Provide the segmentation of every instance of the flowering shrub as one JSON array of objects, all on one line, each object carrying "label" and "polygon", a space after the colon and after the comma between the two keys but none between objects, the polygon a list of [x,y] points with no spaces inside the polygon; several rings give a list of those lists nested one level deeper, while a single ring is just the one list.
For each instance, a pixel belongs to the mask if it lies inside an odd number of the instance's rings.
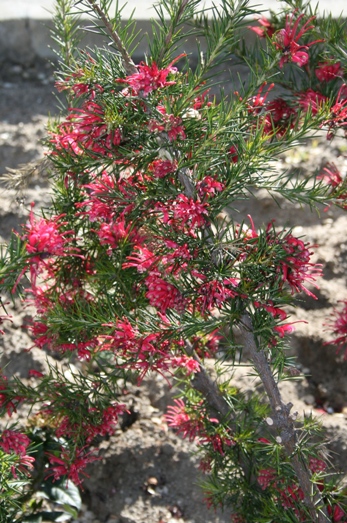
[{"label": "flowering shrub", "polygon": [[[127,406],[119,399],[129,380],[140,384],[148,373],[159,372],[172,384],[177,376],[182,384],[182,395],[165,415],[168,425],[198,444],[201,454],[201,467],[208,476],[206,494],[209,506],[223,505],[235,522],[286,521],[347,521],[338,482],[327,481],[327,465],[317,443],[318,427],[314,420],[300,420],[282,400],[276,383],[285,377],[287,336],[295,328],[288,318],[296,294],[304,292],[312,299],[323,268],[311,260],[315,247],[272,223],[255,225],[251,216],[239,221],[232,205],[258,187],[308,206],[336,203],[345,207],[345,181],[331,162],[314,179],[304,180],[272,171],[269,162],[313,131],[325,132],[329,140],[339,131],[346,132],[347,90],[343,76],[346,69],[346,54],[337,43],[342,34],[338,21],[317,19],[302,5],[292,8],[291,3],[274,19],[259,18],[259,26],[251,27],[265,42],[254,50],[243,47],[236,32],[258,13],[243,0],[237,4],[223,0],[209,20],[199,10],[197,0],[164,0],[156,8],[161,24],[155,27],[146,61],[135,65],[128,51],[134,38],[131,29],[119,26],[119,12],[111,19],[104,1],[72,1],[68,4],[91,10],[104,26],[114,50],[96,50],[91,54],[76,50],[61,63],[57,81],[57,90],[67,94],[67,114],[49,127],[47,142],[52,170],[53,194],[52,207],[41,216],[32,208],[24,230],[15,233],[1,260],[2,284],[11,294],[18,293],[37,308],[30,327],[35,347],[83,362],[69,377],[57,369],[35,375],[36,387],[1,377],[0,408],[8,417],[23,405],[36,406],[29,423],[45,428],[52,444],[45,454],[44,477],[59,481],[62,477],[81,485],[88,464],[99,458],[91,448],[96,438],[112,434]],[[210,357],[237,365],[236,352],[244,350],[264,386],[269,402],[237,392],[226,378],[217,382],[205,371],[204,358]],[[240,92],[214,97],[210,92],[213,67],[228,60],[230,54],[253,66],[249,84]],[[6,428],[0,441],[3,452],[16,457],[10,469],[13,476],[31,473],[36,461],[29,454],[29,436]],[[182,24],[190,24],[192,34],[208,39],[202,62],[192,69],[187,54],[173,55],[182,35]],[[338,345],[345,342],[343,312],[334,325]],[[283,95],[273,95],[276,84],[283,88]],[[24,293],[21,279],[27,279]]]}]

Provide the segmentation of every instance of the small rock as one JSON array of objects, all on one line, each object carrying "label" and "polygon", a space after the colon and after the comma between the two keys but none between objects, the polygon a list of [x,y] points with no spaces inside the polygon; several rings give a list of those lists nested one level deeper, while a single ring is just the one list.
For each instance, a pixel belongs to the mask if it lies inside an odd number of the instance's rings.
[{"label": "small rock", "polygon": [[309,394],[308,394],[303,397],[304,404],[305,403],[307,405],[314,405],[315,401],[315,399],[313,395]]}]

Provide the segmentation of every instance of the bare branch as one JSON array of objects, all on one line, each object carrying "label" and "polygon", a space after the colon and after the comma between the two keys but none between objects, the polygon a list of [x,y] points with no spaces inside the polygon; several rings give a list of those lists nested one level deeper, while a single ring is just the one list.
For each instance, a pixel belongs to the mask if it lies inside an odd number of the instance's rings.
[{"label": "bare branch", "polygon": [[245,315],[241,318],[240,332],[245,347],[248,351],[255,368],[262,382],[270,403],[272,412],[271,417],[273,421],[273,428],[277,430],[282,444],[290,460],[297,475],[299,484],[304,494],[304,502],[308,509],[313,522],[318,523],[325,523],[329,520],[323,500],[317,487],[311,480],[311,474],[305,462],[300,460],[297,451],[297,438],[294,423],[296,416],[291,415],[290,412],[293,405],[283,403],[279,389],[263,350],[257,348],[254,337],[254,332],[250,317]]}]

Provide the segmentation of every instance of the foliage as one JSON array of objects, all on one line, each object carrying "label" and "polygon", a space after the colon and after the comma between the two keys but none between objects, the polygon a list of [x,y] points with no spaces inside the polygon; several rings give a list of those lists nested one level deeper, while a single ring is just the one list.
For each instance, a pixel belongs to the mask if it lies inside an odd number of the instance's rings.
[{"label": "foliage", "polygon": [[[160,372],[170,381],[179,380],[182,395],[166,413],[167,424],[199,445],[202,467],[206,474],[205,490],[208,504],[230,510],[233,522],[300,521],[347,521],[337,480],[331,481],[321,449],[320,428],[314,419],[298,420],[279,395],[278,382],[288,377],[287,336],[294,328],[288,317],[298,292],[312,297],[322,268],[311,261],[313,246],[272,224],[254,224],[251,216],[238,221],[235,204],[260,188],[293,202],[313,208],[334,203],[345,207],[345,182],[332,162],[311,179],[294,178],[290,172],[279,173],[271,167],[276,157],[312,133],[325,132],[329,140],[345,129],[347,113],[345,34],[338,19],[316,19],[309,4],[288,1],[283,11],[248,28],[250,16],[262,14],[246,0],[223,0],[209,12],[200,9],[198,0],[160,0],[145,62],[135,65],[130,57],[136,46],[136,25],[133,19],[122,27],[119,4],[112,15],[110,0],[57,1],[55,40],[59,43],[61,59],[56,88],[67,95],[67,110],[60,121],[50,123],[47,142],[52,170],[52,207],[37,215],[32,207],[28,222],[3,251],[0,266],[3,288],[35,305],[37,313],[30,327],[35,346],[81,363],[64,371],[51,366],[46,374],[36,373],[36,387],[2,375],[0,405],[7,417],[24,404],[32,409],[28,434],[38,429],[47,447],[39,459],[27,454],[28,436],[16,430],[5,429],[0,440],[6,472],[4,491],[19,490],[10,503],[21,500],[21,480],[45,471],[34,490],[60,485],[81,485],[85,467],[98,457],[89,449],[96,439],[113,433],[119,418],[127,408],[119,399],[128,382],[140,384],[147,373]],[[222,366],[238,366],[243,351],[263,385],[268,402],[258,395],[250,397],[231,386]],[[107,36],[111,46],[86,51],[77,49],[77,16],[69,17],[74,7],[93,15],[94,29]],[[249,66],[249,81],[231,95],[218,89],[217,70],[231,58]],[[194,68],[182,48],[187,34],[196,36],[199,49],[207,41],[201,60]],[[261,39],[251,49],[243,42],[241,30],[255,31]],[[217,383],[205,370],[204,359],[213,357],[220,375]],[[28,287],[24,293],[20,284],[25,276]]]}]

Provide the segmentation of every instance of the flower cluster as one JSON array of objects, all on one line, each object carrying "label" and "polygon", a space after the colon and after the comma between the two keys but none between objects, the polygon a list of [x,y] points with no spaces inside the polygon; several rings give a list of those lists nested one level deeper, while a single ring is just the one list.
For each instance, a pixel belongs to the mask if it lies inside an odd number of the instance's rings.
[{"label": "flower cluster", "polygon": [[337,346],[338,351],[343,350],[345,359],[347,359],[347,302],[343,302],[342,308],[337,308],[334,310],[332,320],[326,324],[327,329],[331,332],[334,337],[326,343],[332,344]]},{"label": "flower cluster", "polygon": [[281,53],[281,58],[279,64],[282,68],[286,62],[293,62],[297,64],[301,67],[307,64],[309,60],[308,49],[313,45],[323,41],[321,39],[310,42],[306,44],[299,44],[298,42],[304,34],[314,28],[314,25],[310,24],[316,17],[311,17],[299,28],[300,24],[304,17],[304,14],[300,14],[295,21],[294,14],[286,17],[285,27],[276,33],[274,39],[274,43],[276,47]]},{"label": "flower cluster", "polygon": [[77,448],[72,456],[67,449],[62,448],[58,456],[49,453],[50,471],[45,478],[52,477],[54,481],[58,480],[63,477],[65,477],[76,485],[82,485],[83,478],[80,476],[88,477],[88,474],[84,471],[87,465],[99,459],[93,452],[89,452],[84,448]]},{"label": "flower cluster", "polygon": [[[208,417],[207,413],[201,405],[194,406],[194,408],[187,409],[183,400],[176,398],[175,404],[168,407],[165,419],[169,427],[174,428],[178,434],[182,434],[183,438],[187,438],[191,441],[195,441],[198,446],[210,446],[216,452],[223,456],[225,452],[225,448],[234,446],[236,443],[230,431],[226,431],[224,427],[220,426],[217,419]],[[219,431],[214,428],[219,426]],[[207,423],[210,427],[206,427]],[[211,424],[213,428],[211,429]]]},{"label": "flower cluster", "polygon": [[29,470],[34,468],[35,458],[31,456],[27,455],[27,449],[31,442],[29,438],[26,435],[16,431],[8,429],[5,429],[2,433],[0,437],[0,446],[6,454],[14,454],[19,457],[16,463],[11,469],[13,477],[17,479],[17,474],[19,471],[25,474],[29,474]]}]

